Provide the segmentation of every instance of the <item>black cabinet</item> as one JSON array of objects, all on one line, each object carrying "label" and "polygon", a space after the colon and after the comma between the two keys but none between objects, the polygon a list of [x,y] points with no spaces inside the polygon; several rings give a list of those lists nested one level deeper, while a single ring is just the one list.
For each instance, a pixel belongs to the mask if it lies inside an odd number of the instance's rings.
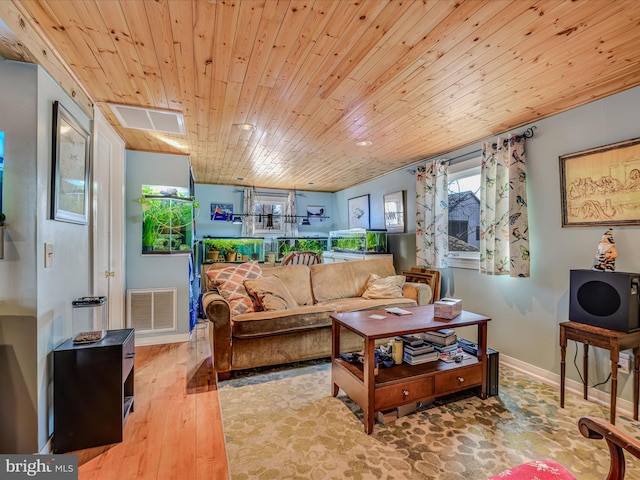
[{"label": "black cabinet", "polygon": [[121,442],[123,438],[123,429],[129,413],[133,411],[134,395],[134,367],[135,345],[133,328],[120,330],[109,330],[101,341],[87,344],[76,344],[70,339],[55,349],[53,353],[54,371],[54,420],[53,453],[60,453],[114,443]]}]

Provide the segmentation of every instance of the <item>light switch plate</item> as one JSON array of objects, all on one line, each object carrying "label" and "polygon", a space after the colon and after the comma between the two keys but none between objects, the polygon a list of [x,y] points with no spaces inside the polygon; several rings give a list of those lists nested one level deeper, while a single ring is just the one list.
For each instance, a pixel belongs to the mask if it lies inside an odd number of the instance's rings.
[{"label": "light switch plate", "polygon": [[44,268],[51,268],[53,265],[53,244],[51,243],[45,243],[44,260]]}]

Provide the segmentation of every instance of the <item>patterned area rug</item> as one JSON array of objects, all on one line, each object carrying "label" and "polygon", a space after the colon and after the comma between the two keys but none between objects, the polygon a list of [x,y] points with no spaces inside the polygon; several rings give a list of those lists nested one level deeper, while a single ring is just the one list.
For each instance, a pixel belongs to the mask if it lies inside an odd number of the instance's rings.
[{"label": "patterned area rug", "polygon": [[[220,382],[219,391],[230,471],[233,480],[256,479],[430,479],[437,480],[485,479],[528,460],[550,458],[564,465],[580,480],[605,480],[610,464],[606,442],[585,439],[577,429],[577,420],[584,415],[608,418],[609,410],[567,393],[565,409],[559,409],[559,391],[501,366],[499,394],[484,401],[472,395],[456,395],[421,407],[418,411],[386,424],[375,423],[373,435],[364,434],[361,409],[342,393],[336,398],[331,396],[330,364],[324,363],[251,374]],[[640,438],[640,423],[619,415],[615,424],[634,437]],[[640,480],[640,462],[628,459],[626,479]]]}]

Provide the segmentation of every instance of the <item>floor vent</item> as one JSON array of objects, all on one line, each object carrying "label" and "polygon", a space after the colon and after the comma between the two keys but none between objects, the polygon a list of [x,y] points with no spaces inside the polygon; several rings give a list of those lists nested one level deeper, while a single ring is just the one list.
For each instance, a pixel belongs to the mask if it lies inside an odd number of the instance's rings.
[{"label": "floor vent", "polygon": [[175,331],[177,327],[177,323],[176,319],[177,313],[176,304],[177,292],[177,288],[169,288],[165,289],[127,289],[127,324],[128,328],[133,328],[138,332],[150,332]]}]

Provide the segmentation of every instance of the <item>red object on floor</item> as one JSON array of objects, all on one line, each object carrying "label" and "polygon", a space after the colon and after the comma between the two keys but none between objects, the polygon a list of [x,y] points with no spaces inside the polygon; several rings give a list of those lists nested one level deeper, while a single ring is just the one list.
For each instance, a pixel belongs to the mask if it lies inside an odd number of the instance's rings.
[{"label": "red object on floor", "polygon": [[550,460],[545,459],[541,460],[535,460],[504,471],[497,475],[488,480],[577,480],[575,476],[559,464]]}]

